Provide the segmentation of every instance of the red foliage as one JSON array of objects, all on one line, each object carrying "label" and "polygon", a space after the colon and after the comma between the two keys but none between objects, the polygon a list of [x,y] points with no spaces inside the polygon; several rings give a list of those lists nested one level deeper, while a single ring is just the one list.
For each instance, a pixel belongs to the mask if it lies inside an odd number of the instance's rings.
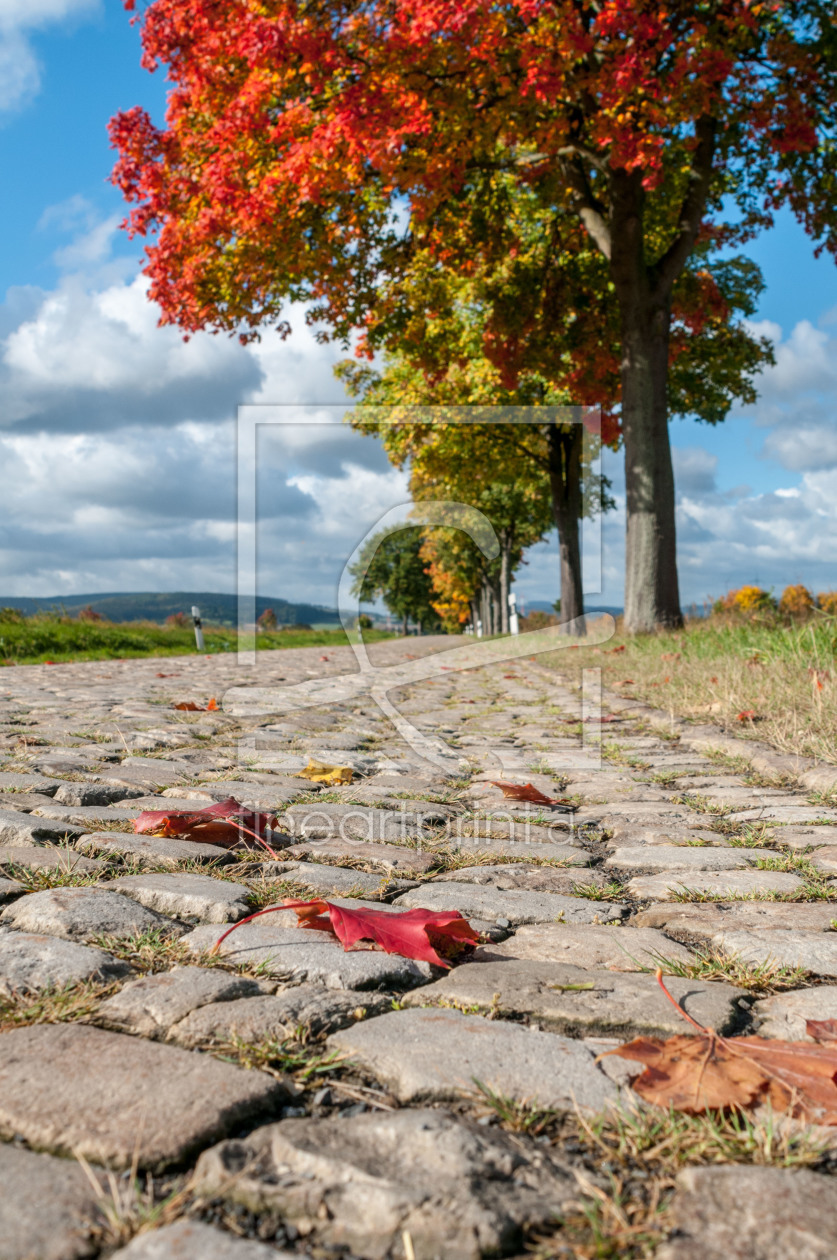
[{"label": "red foliage", "polygon": [[275,829],[278,824],[274,815],[253,812],[230,797],[223,801],[194,811],[169,811],[163,810],[143,811],[134,821],[134,833],[180,838],[231,848],[241,843],[245,835],[251,837],[274,858],[278,857],[267,841],[264,833],[267,828]]},{"label": "red foliage", "polygon": [[451,961],[472,950],[479,940],[478,934],[458,911],[431,911],[418,908],[400,913],[365,909],[353,909],[318,899],[310,901],[287,901],[281,906],[270,907],[238,921],[219,938],[214,949],[236,928],[262,915],[284,909],[295,909],[301,927],[329,931],[339,939],[347,951],[359,946],[371,947],[449,969]]}]

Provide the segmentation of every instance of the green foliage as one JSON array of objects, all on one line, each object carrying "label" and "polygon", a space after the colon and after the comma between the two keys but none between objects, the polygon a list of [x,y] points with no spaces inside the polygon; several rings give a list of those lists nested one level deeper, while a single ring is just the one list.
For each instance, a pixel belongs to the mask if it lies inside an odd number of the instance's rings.
[{"label": "green foliage", "polygon": [[409,526],[393,532],[383,530],[365,542],[359,558],[350,569],[354,580],[351,592],[361,600],[370,602],[380,597],[389,611],[403,622],[405,631],[409,620],[417,621],[423,632],[439,628],[440,618],[432,606],[433,588],[420,552],[422,545],[422,530]]}]

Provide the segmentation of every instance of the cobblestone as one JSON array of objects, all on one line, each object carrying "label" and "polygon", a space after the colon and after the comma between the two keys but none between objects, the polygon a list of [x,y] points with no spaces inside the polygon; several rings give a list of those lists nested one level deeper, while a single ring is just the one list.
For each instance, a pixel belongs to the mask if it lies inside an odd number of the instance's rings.
[{"label": "cobblestone", "polygon": [[[260,652],[255,672],[231,655],[4,669],[0,715],[0,1163],[0,1260],[260,1260],[344,1255],[355,1260],[476,1260],[487,1255],[576,1254],[559,1221],[614,1190],[600,1153],[572,1140],[576,1119],[636,1101],[629,1088],[638,1065],[599,1053],[637,1035],[695,1032],[663,998],[652,972],[662,961],[670,990],[696,1020],[720,1030],[805,1040],[805,1020],[837,1018],[837,814],[805,791],[831,791],[836,773],[707,728],[689,727],[619,697],[606,697],[611,724],[578,736],[579,698],[537,659],[480,666],[473,641],[422,638],[373,645],[402,722],[397,730],[377,706],[349,648]],[[823,1259],[835,1251],[832,1163],[813,1171],[749,1167],[689,1168],[678,1177],[656,1260]],[[291,909],[255,918],[212,949],[226,926],[291,891],[396,914],[408,908],[459,910],[485,935],[478,949],[447,970],[368,948],[346,953],[330,932],[300,928]],[[139,810],[193,810],[229,796],[280,819],[270,838],[277,861],[246,836],[236,848],[129,831]],[[171,1194],[163,1217],[128,1243],[104,1233],[105,1169],[126,1170],[154,1171],[157,1206]],[[706,950],[755,967],[769,960],[805,972],[791,991],[766,993],[700,977]],[[331,788],[296,777],[311,756],[355,768],[353,783]],[[530,783],[550,798],[572,796],[576,809],[507,800],[495,781]],[[789,783],[761,789],[708,756],[717,748]],[[170,704],[217,695],[220,711],[181,713]],[[97,1193],[73,1155],[87,1159]]]}]

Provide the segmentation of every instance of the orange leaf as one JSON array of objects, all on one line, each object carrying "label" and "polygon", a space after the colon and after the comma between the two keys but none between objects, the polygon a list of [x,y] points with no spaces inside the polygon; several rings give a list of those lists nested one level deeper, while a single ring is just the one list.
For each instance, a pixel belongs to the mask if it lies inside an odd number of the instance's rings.
[{"label": "orange leaf", "polygon": [[315,898],[310,901],[287,901],[281,906],[270,907],[238,921],[220,937],[213,948],[213,953],[233,930],[261,915],[284,909],[295,909],[301,928],[330,931],[342,943],[345,951],[366,943],[373,948],[447,968],[451,965],[450,961],[465,952],[471,952],[479,940],[478,934],[458,911],[432,911],[418,908],[400,913],[365,909],[356,910]]},{"label": "orange leaf", "polygon": [[[665,1040],[641,1037],[607,1052],[644,1063],[644,1070],[632,1083],[632,1088],[647,1101],[691,1114],[716,1109],[740,1109],[768,1099],[775,1110],[783,1111],[814,1124],[837,1125],[837,1044],[817,1044],[766,1039],[754,1036],[727,1039],[702,1026],[687,1015],[666,989],[659,969],[656,978],[666,996],[700,1035],[678,1035]],[[837,1021],[808,1021],[808,1034],[827,1043],[837,1042]]]},{"label": "orange leaf", "polygon": [[209,698],[206,708],[207,711],[219,711],[219,706],[215,697]]},{"label": "orange leaf", "polygon": [[172,709],[183,711],[204,711],[202,707],[191,701],[187,702],[183,702],[172,704]]},{"label": "orange leaf", "polygon": [[491,781],[493,786],[497,786],[502,790],[504,797],[537,804],[569,806],[573,803],[568,798],[551,798],[543,794],[531,784],[521,785],[497,781]]},{"label": "orange leaf", "polygon": [[749,720],[753,720],[757,717],[755,711],[751,710],[745,710],[737,713],[737,720],[741,722]]}]

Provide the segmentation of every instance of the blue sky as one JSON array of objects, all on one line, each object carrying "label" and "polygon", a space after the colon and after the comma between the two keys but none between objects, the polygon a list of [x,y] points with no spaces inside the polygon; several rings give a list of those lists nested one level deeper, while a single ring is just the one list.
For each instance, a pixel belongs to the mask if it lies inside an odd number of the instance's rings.
[{"label": "blue sky", "polygon": [[[269,338],[254,350],[203,335],[185,346],[173,330],[159,330],[137,271],[141,248],[118,231],[122,199],[106,180],[112,161],[105,126],[114,111],[140,102],[160,116],[166,81],[140,69],[138,34],[117,0],[0,0],[0,399],[0,437],[8,490],[0,532],[0,596],[122,589],[233,589],[235,581],[234,424],[237,403],[340,402],[344,396],[331,376],[332,352],[317,345],[299,318],[288,343]],[[799,579],[821,590],[837,586],[837,269],[830,258],[815,259],[809,240],[788,215],[748,248],[768,282],[756,320],[776,341],[778,365],[763,376],[760,402],[714,429],[689,421],[673,421],[672,435],[677,473],[681,590],[687,603],[754,579],[774,588]],[[260,472],[260,587],[265,593],[332,603],[341,561],[377,518],[405,498],[404,477],[390,469],[375,442],[347,433],[328,439],[302,431],[265,440]],[[555,544],[534,548],[517,584],[524,598],[553,600],[557,594]],[[605,521],[604,591],[593,602],[620,604],[623,532],[620,510]],[[621,457],[606,466],[621,508]]]}]

